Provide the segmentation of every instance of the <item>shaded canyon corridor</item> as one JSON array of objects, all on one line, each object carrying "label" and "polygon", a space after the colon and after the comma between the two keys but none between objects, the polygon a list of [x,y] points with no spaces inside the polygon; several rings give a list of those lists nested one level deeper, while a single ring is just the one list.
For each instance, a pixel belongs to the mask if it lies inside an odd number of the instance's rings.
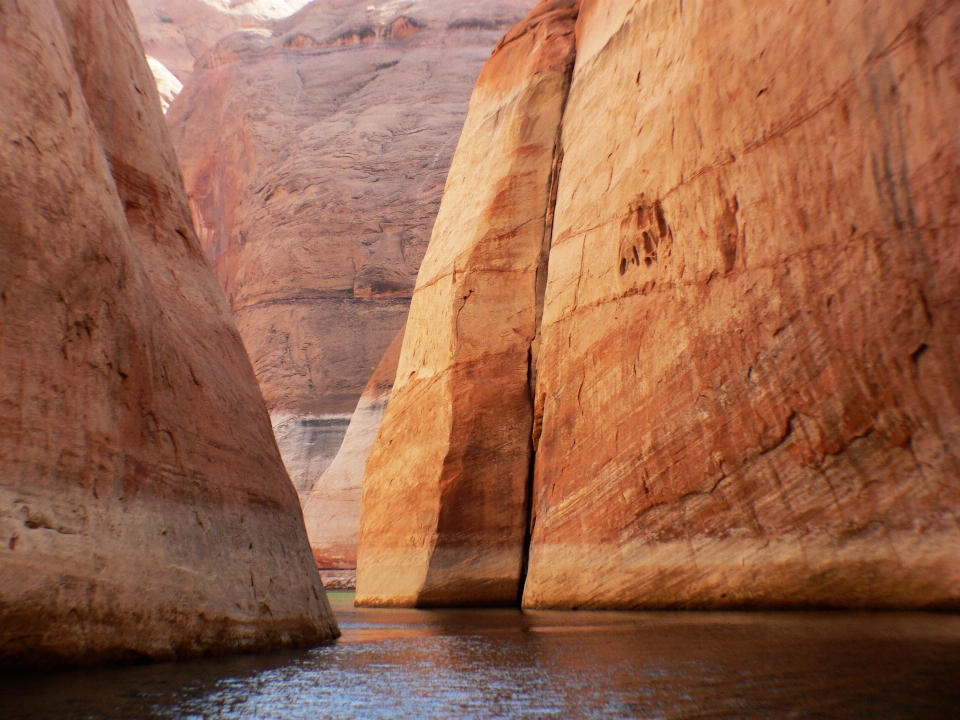
[{"label": "shaded canyon corridor", "polygon": [[0,717],[956,717],[960,703],[960,6],[955,0],[692,1],[688,0],[391,0],[0,0],[0,334]]}]

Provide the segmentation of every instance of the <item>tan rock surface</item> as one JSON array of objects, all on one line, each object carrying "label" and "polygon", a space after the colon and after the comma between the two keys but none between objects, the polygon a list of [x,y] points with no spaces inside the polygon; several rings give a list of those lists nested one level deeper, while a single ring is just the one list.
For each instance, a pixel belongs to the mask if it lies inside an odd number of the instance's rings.
[{"label": "tan rock surface", "polygon": [[130,5],[135,17],[144,48],[148,54],[159,61],[182,82],[186,82],[192,73],[195,62],[208,52],[219,40],[235,32],[242,31],[268,35],[273,21],[288,17],[308,4],[309,0],[251,0],[247,2],[232,2],[228,0],[130,0]]},{"label": "tan rock surface", "polygon": [[292,17],[272,24],[271,35],[235,34],[223,40],[203,61],[167,115],[203,245],[227,294],[273,419],[282,454],[303,501],[332,461],[367,380],[405,320],[417,272],[426,246],[475,78],[501,33],[529,8],[530,0],[489,0],[468,4],[453,0],[384,4],[367,13],[368,1],[318,0]]},{"label": "tan rock surface", "polygon": [[[542,213],[541,199],[493,206],[484,202],[516,151],[516,134],[475,133],[481,113],[468,120],[415,295],[394,391],[364,482],[357,602],[369,604],[483,603],[491,598],[477,570],[504,562],[501,546],[472,536],[475,553],[443,552],[477,527],[494,527],[524,496],[519,467],[508,463],[529,429],[520,392],[488,398],[475,391],[516,381],[516,364],[455,375],[459,354],[488,360],[526,342],[535,379],[532,535],[522,603],[527,607],[645,608],[738,607],[960,607],[960,208],[960,82],[960,5],[951,2],[679,3],[656,0],[588,1],[578,14],[576,69],[562,120],[561,160],[541,325],[533,342],[527,324],[508,337],[498,323],[540,313],[535,296],[513,290],[517,308],[504,311],[501,291],[528,270],[504,262],[486,269],[475,251],[493,220]],[[456,183],[463,177],[481,178],[469,193]]]},{"label": "tan rock surface", "polygon": [[523,604],[529,607],[723,607],[727,606],[960,607],[960,256],[957,229],[960,218],[960,83],[960,4],[919,0],[816,3],[679,3],[648,1],[585,4],[578,23],[578,59],[562,129],[564,153],[543,322],[538,394],[544,424],[536,458],[535,523]]},{"label": "tan rock surface", "polygon": [[480,75],[414,294],[393,393],[364,479],[356,599],[357,605],[408,605],[511,604],[517,602],[526,531],[526,491],[531,451],[530,354],[536,328],[538,275],[542,275],[556,143],[574,55],[575,2],[552,1],[539,4],[500,44]]},{"label": "tan rock surface", "polygon": [[266,410],[238,333],[192,228],[181,176],[127,3],[93,0],[0,1],[0,206],[0,456],[0,666],[15,667],[173,658],[310,643],[332,638],[337,630],[311,557],[296,495],[281,464]]},{"label": "tan rock surface", "polygon": [[303,507],[304,518],[312,550],[325,587],[354,588],[356,583],[357,548],[359,541],[361,494],[366,463],[378,434],[393,389],[404,333],[403,327],[387,350],[368,383],[352,416],[342,443],[332,463],[316,483]]}]

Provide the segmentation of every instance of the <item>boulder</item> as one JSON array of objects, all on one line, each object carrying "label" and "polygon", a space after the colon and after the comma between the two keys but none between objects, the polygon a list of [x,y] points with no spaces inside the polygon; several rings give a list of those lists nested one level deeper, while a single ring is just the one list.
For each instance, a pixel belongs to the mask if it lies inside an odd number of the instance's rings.
[{"label": "boulder", "polygon": [[168,659],[317,643],[339,635],[313,562],[296,494],[281,462],[264,403],[229,309],[193,230],[186,194],[147,63],[127,3],[104,0],[0,0],[0,206],[0,546],[0,666],[9,668]]}]

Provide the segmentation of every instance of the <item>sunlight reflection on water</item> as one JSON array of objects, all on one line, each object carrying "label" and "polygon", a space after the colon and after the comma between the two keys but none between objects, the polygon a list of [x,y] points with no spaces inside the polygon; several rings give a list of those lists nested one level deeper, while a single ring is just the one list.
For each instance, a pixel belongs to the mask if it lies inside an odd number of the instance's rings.
[{"label": "sunlight reflection on water", "polygon": [[310,650],[172,664],[0,678],[0,718],[459,718],[848,718],[960,718],[960,616],[905,613],[654,613],[521,612],[512,610],[359,610],[352,607],[352,593],[330,593],[344,636],[335,644]]}]

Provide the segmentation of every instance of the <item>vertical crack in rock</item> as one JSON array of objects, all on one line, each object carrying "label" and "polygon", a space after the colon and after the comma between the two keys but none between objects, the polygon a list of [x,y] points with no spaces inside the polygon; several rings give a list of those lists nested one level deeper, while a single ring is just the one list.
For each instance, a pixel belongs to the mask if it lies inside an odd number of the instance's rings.
[{"label": "vertical crack in rock", "polygon": [[505,35],[480,75],[414,295],[395,386],[377,442],[369,458],[363,487],[357,581],[358,605],[514,605],[519,595],[529,525],[528,494],[533,431],[535,340],[540,317],[558,167],[558,131],[570,84],[575,50],[574,26],[580,6],[573,0],[541,1],[526,20]]},{"label": "vertical crack in rock", "polygon": [[[526,526],[517,604],[521,605],[529,561],[529,553],[533,530],[536,522],[534,511],[534,486],[537,449],[542,429],[543,402],[537,393],[537,363],[539,355],[544,302],[549,269],[549,255],[552,244],[553,225],[559,182],[563,159],[562,136],[562,110],[561,122],[558,126],[554,149],[554,157],[551,173],[550,190],[546,211],[543,237],[536,275],[536,307],[535,334],[528,351],[528,381],[533,413],[530,460],[525,492]],[[571,64],[567,88],[567,97],[569,93],[569,82],[572,77],[573,64]]]}]

